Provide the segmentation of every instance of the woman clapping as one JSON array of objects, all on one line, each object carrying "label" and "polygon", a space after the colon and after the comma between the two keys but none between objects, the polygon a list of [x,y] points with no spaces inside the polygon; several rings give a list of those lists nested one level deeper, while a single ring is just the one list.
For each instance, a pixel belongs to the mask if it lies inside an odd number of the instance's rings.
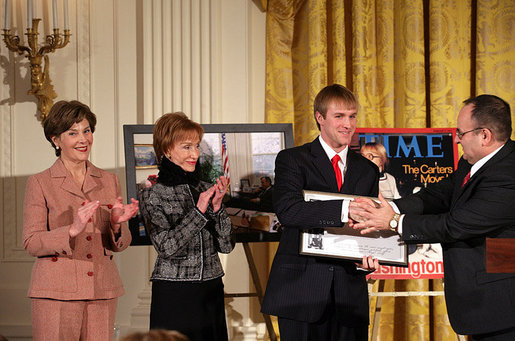
[{"label": "woman clapping", "polygon": [[96,117],[90,110],[88,106],[77,101],[60,101],[53,106],[44,122],[44,133],[58,157],[51,168],[28,178],[24,204],[23,246],[31,255],[37,257],[33,270],[28,294],[32,301],[33,340],[111,340],[113,335],[113,328],[118,297],[125,293],[112,253],[122,251],[130,245],[131,235],[126,222],[138,212],[138,201],[133,199],[131,204],[126,205],[122,203],[120,184],[117,176],[95,167],[88,159],[92,145],[96,122]]},{"label": "woman clapping", "polygon": [[151,278],[152,284],[152,296],[150,320],[150,328],[176,330],[186,335],[192,340],[227,340],[227,333],[225,317],[223,283],[221,278],[224,274],[218,252],[229,253],[234,246],[231,240],[231,221],[222,204],[223,197],[227,190],[228,183],[224,176],[217,179],[215,185],[201,181],[198,176],[199,145],[203,135],[203,129],[199,124],[189,120],[184,113],[164,114],[155,124],[153,138],[153,145],[159,165],[158,183],[142,191],[140,207],[151,240],[157,252],[157,258]]}]

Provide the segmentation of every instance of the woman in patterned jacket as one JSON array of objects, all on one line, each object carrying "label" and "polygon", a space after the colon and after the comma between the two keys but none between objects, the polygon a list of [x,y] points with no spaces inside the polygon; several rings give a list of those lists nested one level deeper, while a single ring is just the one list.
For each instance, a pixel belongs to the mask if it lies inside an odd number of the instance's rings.
[{"label": "woman in patterned jacket", "polygon": [[186,335],[192,340],[228,340],[225,317],[223,283],[221,278],[224,274],[218,252],[229,253],[234,247],[231,238],[231,221],[222,204],[222,200],[228,186],[228,180],[223,176],[218,179],[214,185],[199,180],[197,163],[200,155],[199,145],[203,135],[203,129],[199,124],[192,121],[183,113],[164,114],[155,124],[153,135],[153,145],[159,165],[158,180],[156,184],[142,191],[140,207],[151,240],[158,254],[151,278],[152,284],[152,296],[150,320],[150,328],[178,330]]}]

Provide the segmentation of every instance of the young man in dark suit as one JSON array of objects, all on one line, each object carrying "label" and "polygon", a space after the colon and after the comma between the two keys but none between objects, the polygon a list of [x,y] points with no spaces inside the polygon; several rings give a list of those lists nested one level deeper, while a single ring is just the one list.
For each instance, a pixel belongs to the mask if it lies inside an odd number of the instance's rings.
[{"label": "young man in dark suit", "polygon": [[394,201],[394,205],[389,205],[383,200],[380,208],[369,206],[370,202],[363,200],[351,205],[350,212],[361,215],[367,220],[354,225],[355,228],[363,228],[362,233],[368,233],[380,229],[397,228],[404,241],[416,243],[441,243],[443,251],[446,303],[451,324],[456,333],[472,335],[472,340],[515,340],[515,274],[486,273],[486,238],[515,238],[515,142],[510,139],[512,128],[510,108],[508,103],[498,97],[490,95],[482,95],[466,100],[458,116],[455,143],[462,145],[463,155],[453,175],[413,195]]},{"label": "young man in dark suit", "polygon": [[358,266],[368,270],[379,268],[378,261],[368,257],[363,257],[363,263],[358,265],[351,261],[303,255],[299,254],[300,234],[303,229],[341,227],[348,221],[348,201],[338,200],[305,202],[302,190],[309,190],[369,196],[378,196],[378,167],[362,156],[350,150],[349,145],[356,126],[358,103],[353,93],[343,86],[336,84],[324,87],[314,100],[314,115],[321,134],[313,141],[302,146],[281,151],[276,159],[274,195],[274,209],[284,229],[271,271],[261,312],[278,316],[281,341],[368,340],[368,293],[365,277],[368,272],[358,268]]}]

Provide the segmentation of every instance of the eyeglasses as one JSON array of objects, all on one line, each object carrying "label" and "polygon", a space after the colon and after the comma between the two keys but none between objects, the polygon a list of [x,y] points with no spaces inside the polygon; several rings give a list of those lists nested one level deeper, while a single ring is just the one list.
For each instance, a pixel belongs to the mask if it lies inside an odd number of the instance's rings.
[{"label": "eyeglasses", "polygon": [[375,158],[381,158],[381,156],[375,155],[371,153],[366,153],[365,156],[366,157],[371,160],[373,160]]},{"label": "eyeglasses", "polygon": [[483,127],[479,127],[465,132],[460,132],[460,130],[458,129],[456,129],[456,134],[459,139],[462,139],[463,136],[468,133],[471,132],[482,129],[484,129]]}]

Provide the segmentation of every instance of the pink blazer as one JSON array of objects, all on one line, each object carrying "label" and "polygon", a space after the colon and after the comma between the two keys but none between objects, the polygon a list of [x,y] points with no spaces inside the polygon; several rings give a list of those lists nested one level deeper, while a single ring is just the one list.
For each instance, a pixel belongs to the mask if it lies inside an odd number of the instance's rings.
[{"label": "pink blazer", "polygon": [[[52,167],[29,178],[27,184],[24,205],[24,219],[23,240],[24,248],[37,259],[33,267],[28,296],[34,298],[50,298],[62,300],[108,299],[118,297],[125,293],[112,253],[124,250],[130,245],[131,235],[126,222],[122,224],[120,237],[116,240],[110,228],[110,208],[121,192],[117,176],[96,167],[88,161],[86,174],[82,191],[59,158]],[[77,210],[86,199],[90,201],[99,200],[100,206],[83,232],[74,238],[69,238],[69,230]]]}]

